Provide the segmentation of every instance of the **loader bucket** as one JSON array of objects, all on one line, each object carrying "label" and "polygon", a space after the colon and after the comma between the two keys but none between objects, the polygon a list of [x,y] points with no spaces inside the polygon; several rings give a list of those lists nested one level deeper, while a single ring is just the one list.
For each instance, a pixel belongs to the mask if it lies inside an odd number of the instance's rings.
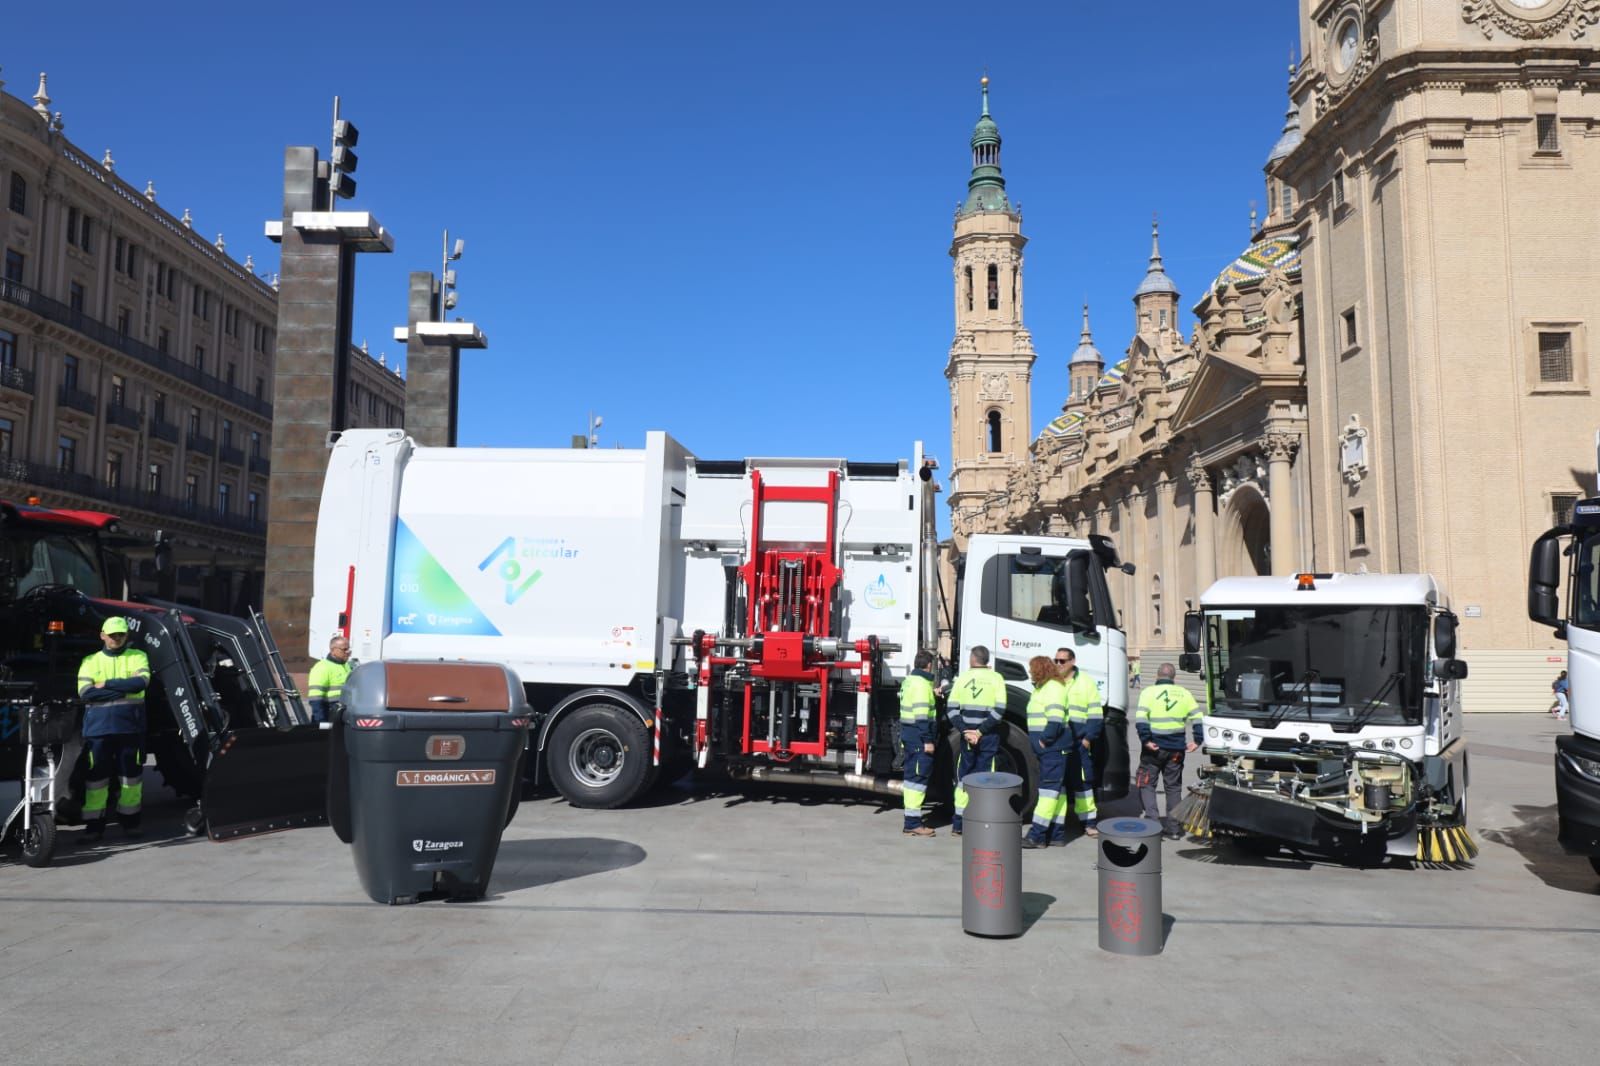
[{"label": "loader bucket", "polygon": [[210,838],[216,842],[290,829],[328,824],[327,787],[330,732],[313,725],[284,730],[249,728],[223,733],[208,767],[201,804]]}]

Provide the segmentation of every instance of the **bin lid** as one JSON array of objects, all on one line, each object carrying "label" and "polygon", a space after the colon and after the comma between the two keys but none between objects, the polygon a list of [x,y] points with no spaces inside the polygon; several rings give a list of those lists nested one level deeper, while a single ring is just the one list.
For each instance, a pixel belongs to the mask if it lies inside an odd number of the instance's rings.
[{"label": "bin lid", "polygon": [[506,712],[511,710],[507,673],[501,666],[490,664],[437,662],[433,663],[391,661],[384,664],[387,668],[387,709],[441,712],[458,711],[489,711]]},{"label": "bin lid", "polygon": [[1023,780],[1020,776],[1012,773],[993,771],[983,771],[967,775],[962,781],[964,788],[970,792],[981,789],[997,789],[1004,790],[1021,788]]},{"label": "bin lid", "polygon": [[1114,817],[1099,820],[1098,868],[1122,875],[1137,874],[1158,874],[1161,870],[1161,835],[1163,828],[1161,821],[1140,817]]}]

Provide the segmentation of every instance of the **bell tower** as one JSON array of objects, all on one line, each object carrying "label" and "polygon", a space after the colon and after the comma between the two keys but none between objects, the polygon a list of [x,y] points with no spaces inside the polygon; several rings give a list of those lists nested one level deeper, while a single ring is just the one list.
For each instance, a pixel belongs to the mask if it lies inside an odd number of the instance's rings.
[{"label": "bell tower", "polygon": [[951,529],[960,549],[968,534],[998,528],[1002,508],[995,506],[1013,468],[1027,461],[1031,435],[1031,372],[1035,357],[1031,336],[1023,324],[1021,212],[1008,201],[1000,162],[1001,137],[989,110],[988,76],[981,79],[982,112],[971,137],[972,168],[966,199],[956,211],[952,246],[956,333],[948,355],[946,376],[950,384],[952,439]]}]

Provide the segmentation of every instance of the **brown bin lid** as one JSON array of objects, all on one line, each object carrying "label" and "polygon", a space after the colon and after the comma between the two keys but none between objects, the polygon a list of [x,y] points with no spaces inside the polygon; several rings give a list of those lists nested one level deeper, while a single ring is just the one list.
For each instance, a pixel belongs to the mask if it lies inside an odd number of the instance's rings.
[{"label": "brown bin lid", "polygon": [[392,710],[433,711],[493,711],[506,712],[510,710],[509,693],[505,670],[496,665],[463,663],[412,663],[390,662],[385,664],[387,679],[387,707]]}]

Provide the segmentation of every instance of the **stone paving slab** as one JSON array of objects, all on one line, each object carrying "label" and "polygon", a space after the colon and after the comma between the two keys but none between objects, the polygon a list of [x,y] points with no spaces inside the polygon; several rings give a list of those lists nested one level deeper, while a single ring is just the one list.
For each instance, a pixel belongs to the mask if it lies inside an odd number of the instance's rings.
[{"label": "stone paving slab", "polygon": [[857,795],[679,785],[634,811],[578,811],[549,796],[526,801],[508,832],[487,901],[386,908],[365,899],[348,849],[322,828],[217,845],[180,836],[177,800],[152,786],[149,838],[79,851],[68,843],[58,865],[37,871],[0,859],[0,988],[6,1061],[104,1062],[108,1048],[146,1063],[393,1063],[444,1058],[536,1063],[1043,1062],[1594,1062],[1600,1030],[1592,989],[1600,947],[1600,876],[1555,847],[1551,743],[1563,724],[1528,715],[1467,719],[1473,740],[1471,815],[1483,852],[1473,869],[1348,868],[1305,857],[1256,858],[1188,842],[1166,847],[1164,898],[1170,926],[1164,955],[1142,960],[1098,951],[1092,843],[1027,854],[1024,876],[1031,925],[1016,941],[978,940],[960,932],[959,840],[902,838],[894,805]]}]

